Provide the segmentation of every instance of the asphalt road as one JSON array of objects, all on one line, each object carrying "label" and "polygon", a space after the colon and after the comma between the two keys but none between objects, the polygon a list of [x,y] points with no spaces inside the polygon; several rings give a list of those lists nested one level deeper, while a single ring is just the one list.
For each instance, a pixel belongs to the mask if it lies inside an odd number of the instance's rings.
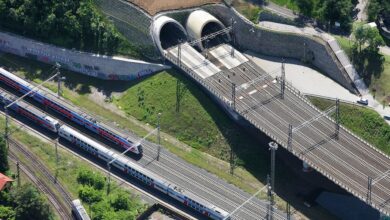
[{"label": "asphalt road", "polygon": [[360,199],[367,201],[368,189],[368,177],[373,178],[372,193],[372,199],[369,203],[375,208],[386,213],[390,213],[390,177],[381,178],[390,168],[390,161],[388,157],[342,127],[340,128],[338,140],[334,137],[335,131],[335,122],[328,116],[317,117],[323,114],[316,108],[296,90],[289,86],[285,89],[284,99],[281,98],[281,84],[257,66],[251,60],[229,70],[226,69],[203,80],[184,68],[188,72],[207,89],[228,105],[232,105],[232,84],[236,84],[236,112],[280,144],[286,148],[288,141],[289,124],[296,128],[312,118],[319,118],[294,131],[292,135],[292,153],[309,164],[315,169]]}]

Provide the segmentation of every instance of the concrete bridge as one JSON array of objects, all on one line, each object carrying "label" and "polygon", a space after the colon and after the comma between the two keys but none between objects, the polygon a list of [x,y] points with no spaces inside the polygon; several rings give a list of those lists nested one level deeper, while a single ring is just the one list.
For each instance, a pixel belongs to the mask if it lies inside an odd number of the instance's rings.
[{"label": "concrete bridge", "polygon": [[[228,44],[231,38],[228,31],[209,39],[206,33],[227,29],[210,14],[206,16],[206,12],[193,12],[200,16],[189,16],[185,29],[177,22],[171,22],[171,18],[163,17],[159,22],[158,18],[154,27],[154,37],[164,57],[184,71],[208,92],[237,120],[245,120],[266,134],[297,157],[352,194],[386,215],[390,214],[390,158],[386,155],[349,131],[328,115],[333,113],[338,114],[338,109],[337,105],[323,112],[314,106],[294,88],[286,83],[282,77],[276,79],[272,77],[258,66]],[[165,29],[168,22],[171,30]],[[160,33],[166,31],[162,39]],[[204,41],[198,41],[203,37]],[[189,40],[196,43],[188,43]],[[164,40],[169,37],[169,41]]]}]

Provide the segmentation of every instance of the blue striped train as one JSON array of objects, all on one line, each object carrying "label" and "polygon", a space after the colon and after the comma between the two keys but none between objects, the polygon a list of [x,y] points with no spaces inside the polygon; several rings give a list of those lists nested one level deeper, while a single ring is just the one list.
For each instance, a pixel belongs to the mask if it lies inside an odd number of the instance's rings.
[{"label": "blue striped train", "polygon": [[59,136],[74,144],[79,147],[98,158],[108,163],[112,161],[112,165],[127,175],[137,179],[148,186],[161,192],[178,201],[188,207],[212,219],[221,220],[230,219],[229,213],[199,197],[192,193],[179,188],[179,187],[147,170],[141,166],[131,161],[125,157],[114,152],[108,149],[102,145],[76,131],[66,125],[62,125],[58,131]]},{"label": "blue striped train", "polygon": [[[228,212],[191,193],[181,189],[172,183],[158,176],[147,170],[123,156],[115,153],[102,145],[83,135],[71,128],[65,125],[61,126],[57,120],[50,117],[43,112],[31,106],[22,100],[10,106],[9,108],[33,121],[34,122],[56,133],[61,137],[81,148],[90,154],[106,162],[109,162],[116,159],[112,164],[127,175],[137,179],[147,185],[159,191],[180,202],[186,206],[212,219],[219,220],[230,219]],[[0,102],[5,105],[9,105],[17,98],[0,88]],[[34,99],[35,95],[42,96],[42,91],[38,91],[33,97]],[[23,89],[22,93],[26,93],[26,89],[20,86],[18,90]],[[11,80],[6,84],[11,86]],[[13,89],[19,84],[14,84]],[[45,100],[42,97],[38,100]],[[0,80],[4,81],[4,78]]]},{"label": "blue striped train", "polygon": [[[96,121],[93,117],[90,116],[73,106],[62,100],[55,97],[51,92],[40,89],[36,90],[27,96],[32,98],[38,102],[46,106],[76,123],[80,125],[123,148],[127,149],[130,148],[130,151],[138,155],[142,155],[143,149],[141,145],[132,143],[126,136],[126,135],[121,132]],[[0,69],[0,81],[12,88],[23,94],[30,92],[35,86],[9,72],[1,68]]]},{"label": "blue striped train", "polygon": [[[36,109],[23,101],[19,101],[19,102],[13,104],[8,108],[23,116],[43,127],[55,133],[57,133],[58,129],[60,126],[59,121],[49,116],[45,113]],[[17,99],[18,98],[8,93],[2,89],[0,87],[0,102],[5,106],[9,105]]]}]

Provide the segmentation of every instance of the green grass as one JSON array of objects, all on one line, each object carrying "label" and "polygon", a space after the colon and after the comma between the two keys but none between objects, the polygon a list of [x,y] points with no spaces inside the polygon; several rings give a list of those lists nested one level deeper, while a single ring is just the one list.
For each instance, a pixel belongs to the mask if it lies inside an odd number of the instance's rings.
[{"label": "green grass", "polygon": [[278,5],[285,7],[294,11],[297,11],[298,9],[298,8],[294,0],[268,0]]},{"label": "green grass", "polygon": [[[365,80],[369,87],[370,91],[380,103],[384,103],[387,106],[390,101],[390,56],[386,55],[380,54],[377,59],[370,59],[373,60],[382,60],[379,68],[376,63],[370,65],[375,67],[368,69],[368,73],[371,70],[373,73],[368,74],[368,78]],[[353,41],[349,41],[347,37],[335,36],[340,46],[346,53],[351,59],[352,55],[352,51]],[[365,65],[368,66],[371,64],[369,62],[370,58],[369,56],[365,61]]]},{"label": "green grass", "polygon": [[233,7],[236,8],[238,12],[254,23],[258,23],[259,15],[262,10],[262,8],[258,5],[246,0],[234,0],[233,3]]},{"label": "green grass", "polygon": [[[78,198],[78,191],[81,186],[77,181],[77,175],[80,170],[91,170],[98,173],[98,175],[104,175],[106,174],[94,167],[85,161],[75,156],[63,148],[59,147],[58,150],[59,155],[58,180],[64,185],[74,198]],[[17,140],[24,145],[28,147],[30,151],[40,158],[44,164],[48,167],[52,174],[56,174],[56,157],[54,144],[44,141],[39,138],[28,133],[23,130],[17,128],[13,124],[11,128],[12,133],[11,137]],[[134,210],[130,210],[128,211],[138,213],[137,215],[141,214],[148,207],[144,204],[142,204],[138,197],[134,193],[122,188],[114,181],[112,181],[111,188],[111,193],[108,197],[104,195],[102,203],[114,200],[118,194],[127,194],[132,199]],[[0,116],[0,132],[4,132],[4,118]],[[18,157],[26,164],[30,164],[30,161],[23,159],[23,156]],[[35,173],[42,178],[40,179],[45,179],[42,173]],[[58,197],[61,198],[61,197],[53,186],[53,192],[57,192]],[[103,195],[106,191],[106,187],[101,192]],[[86,207],[90,214],[90,207],[86,206]]]},{"label": "green grass", "polygon": [[[388,155],[390,155],[390,127],[384,120],[376,111],[369,108],[362,107],[354,105],[346,104],[341,104],[340,107],[341,124],[368,142]],[[326,110],[329,106],[334,105],[334,101],[331,101],[318,98],[310,98],[313,104],[322,110]]]}]

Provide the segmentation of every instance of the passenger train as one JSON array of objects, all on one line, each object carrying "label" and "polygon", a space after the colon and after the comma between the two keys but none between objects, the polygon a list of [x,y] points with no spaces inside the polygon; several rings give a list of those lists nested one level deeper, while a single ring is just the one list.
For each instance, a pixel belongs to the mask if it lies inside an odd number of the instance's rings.
[{"label": "passenger train", "polygon": [[189,192],[182,189],[170,182],[156,175],[124,157],[108,149],[102,145],[85,136],[65,125],[63,125],[59,128],[58,135],[61,137],[72,143],[86,151],[95,157],[107,162],[116,160],[111,164],[126,174],[163,193],[198,212],[199,212],[208,217],[216,220],[229,219],[229,213],[199,197]]},{"label": "passenger train", "polygon": [[[52,92],[46,91],[42,89],[36,90],[35,88],[36,92],[32,92],[29,96],[38,102],[46,106],[69,119],[74,122],[82,126],[104,138],[126,149],[130,148],[130,151],[138,155],[142,155],[143,149],[141,145],[132,143],[127,137],[127,135],[108,126],[98,122],[90,116],[73,106],[72,106],[66,102],[56,98]],[[1,68],[0,69],[0,81],[2,82],[23,94],[30,92],[35,86],[28,82]]]},{"label": "passenger train", "polygon": [[72,214],[76,220],[91,220],[82,204],[80,200],[78,199],[74,200],[73,199],[71,206],[72,204]]},{"label": "passenger train", "polygon": [[[43,112],[31,106],[23,101],[19,101],[19,102],[13,104],[8,108],[10,109],[25,117],[43,127],[53,132],[57,133],[58,129],[60,126],[58,120],[54,119]],[[0,89],[0,102],[5,106],[9,105],[17,99],[18,98],[8,93],[2,89]]]}]

